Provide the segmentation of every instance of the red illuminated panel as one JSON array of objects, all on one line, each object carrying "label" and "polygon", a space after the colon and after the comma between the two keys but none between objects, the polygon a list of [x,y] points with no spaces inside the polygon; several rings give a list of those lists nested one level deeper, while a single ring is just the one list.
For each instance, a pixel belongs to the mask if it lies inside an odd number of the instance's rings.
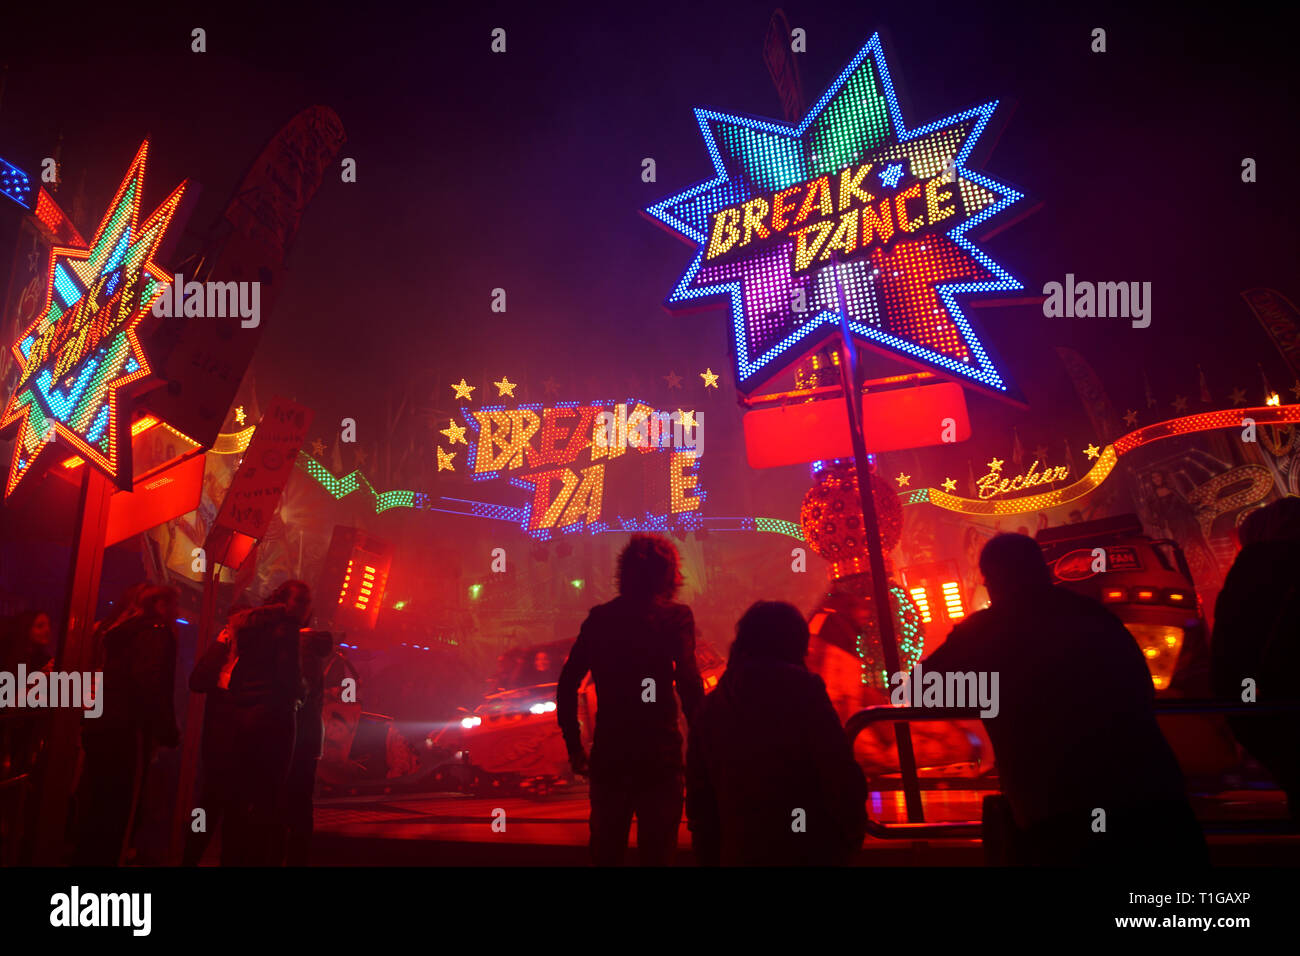
[{"label": "red illuminated panel", "polygon": [[[750,467],[764,468],[853,456],[845,404],[841,398],[749,411],[743,419],[747,456]],[[952,419],[954,441],[964,441],[970,437],[970,425],[963,390],[958,384],[944,383],[868,393],[862,399],[864,430],[868,451],[879,452],[940,444],[944,438],[943,420]]]},{"label": "red illuminated panel", "polygon": [[110,498],[108,523],[104,543],[108,546],[198,508],[203,478],[205,460],[203,454],[196,454],[165,470],[136,484],[132,492],[118,492]]}]

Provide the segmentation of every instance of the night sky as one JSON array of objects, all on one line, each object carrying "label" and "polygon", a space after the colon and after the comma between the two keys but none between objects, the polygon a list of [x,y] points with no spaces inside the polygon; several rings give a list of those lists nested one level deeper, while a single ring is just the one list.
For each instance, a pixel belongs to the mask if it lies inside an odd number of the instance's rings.
[{"label": "night sky", "polygon": [[[309,104],[328,104],[342,117],[359,182],[328,174],[290,251],[288,279],[253,366],[260,395],[284,392],[316,408],[319,436],[343,416],[356,418],[363,443],[383,441],[385,390],[409,387],[430,411],[453,409],[449,384],[465,376],[484,397],[502,374],[521,384],[520,399],[541,402],[544,378],[560,382],[560,399],[593,400],[625,395],[698,408],[711,417],[706,472],[711,515],[741,511],[734,487],[748,481],[757,512],[794,518],[806,468],[755,477],[743,463],[724,305],[675,316],[661,305],[691,250],[640,215],[644,206],[712,175],[691,108],[699,106],[780,118],[780,104],[761,55],[771,3],[658,3],[641,5],[474,5],[415,13],[396,8],[236,15],[208,10],[84,19],[6,30],[0,41],[8,68],[0,115],[0,154],[32,172],[62,136],[63,202],[84,201],[83,232],[92,228],[142,137],[152,137],[147,208],[186,176],[204,189],[189,226],[193,240],[219,215],[244,170],[277,129]],[[1027,411],[972,396],[973,442],[904,458],[923,486],[1010,449],[1012,424],[1027,448],[1072,437],[1080,448],[1094,438],[1053,347],[1076,348],[1097,370],[1118,410],[1139,409],[1142,423],[1173,416],[1172,399],[1188,395],[1191,409],[1226,406],[1233,387],[1262,404],[1260,362],[1274,389],[1290,387],[1292,377],[1238,293],[1264,285],[1296,298],[1295,77],[1290,34],[1263,14],[1222,6],[1214,18],[1091,4],[1064,9],[911,2],[790,4],[790,25],[807,30],[808,52],[798,57],[806,103],[811,103],[874,31],[881,30],[905,119],[913,127],[983,101],[1001,99],[1002,133],[983,170],[1023,190],[1033,211],[984,246],[1034,293],[1072,271],[1080,280],[1153,282],[1153,322],[1146,330],[1117,319],[1047,319],[1035,305],[968,310],[1031,403]],[[206,28],[208,53],[190,53],[190,29]],[[507,29],[508,53],[489,52],[492,28]],[[722,371],[721,389],[704,392],[698,371]],[[1089,52],[1092,28],[1107,29],[1107,53]],[[1258,160],[1258,183],[1241,182],[1241,159]],[[1199,405],[1198,363],[1203,367],[1214,404]],[[496,286],[508,290],[508,313],[488,309]],[[658,182],[640,180],[644,157],[656,159]],[[686,389],[669,394],[662,375],[682,374]],[[1160,405],[1146,410],[1143,371]],[[459,478],[443,477],[437,493],[455,493]]]}]

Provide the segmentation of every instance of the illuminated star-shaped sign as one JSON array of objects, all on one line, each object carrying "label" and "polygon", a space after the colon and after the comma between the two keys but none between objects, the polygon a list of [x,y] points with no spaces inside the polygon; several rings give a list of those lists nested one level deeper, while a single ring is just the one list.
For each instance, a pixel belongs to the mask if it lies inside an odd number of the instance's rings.
[{"label": "illuminated star-shaped sign", "polygon": [[895,479],[900,487],[906,487],[910,481],[910,476],[901,472]]},{"label": "illuminated star-shaped sign", "polygon": [[947,477],[942,484],[943,489],[947,492],[952,493],[956,491],[956,480]]},{"label": "illuminated star-shaped sign", "polygon": [[518,383],[512,383],[504,375],[502,380],[493,383],[498,389],[498,397],[506,396],[514,398],[514,389]]},{"label": "illuminated star-shaped sign", "polygon": [[1084,449],[1084,454],[1090,459],[1096,459],[1100,453],[1100,449],[1095,444],[1091,444]]},{"label": "illuminated star-shaped sign", "polygon": [[460,425],[454,420],[450,420],[448,428],[440,431],[440,433],[448,438],[450,444],[460,443],[465,444],[469,444],[465,438],[466,430],[465,426]]},{"label": "illuminated star-shaped sign", "polygon": [[712,372],[711,368],[708,368],[705,372],[699,373],[704,383],[704,388],[712,387],[717,388],[718,374]]},{"label": "illuminated star-shaped sign", "polygon": [[453,383],[451,386],[455,392],[454,398],[458,400],[463,399],[467,400],[472,398],[472,391],[477,387],[468,385],[465,378],[463,376],[459,383]]},{"label": "illuminated star-shaped sign", "polygon": [[131,485],[129,427],[119,407],[124,390],[153,374],[136,329],[172,277],[152,260],[184,195],[184,182],[142,223],[138,215],[149,145],[142,144],[87,248],[56,246],[51,250],[43,311],[11,347],[21,372],[0,418],[0,429],[19,425],[6,491],[7,496],[32,469],[43,450],[60,439],[124,489]]},{"label": "illuminated star-shaped sign", "polygon": [[850,334],[858,341],[923,368],[1017,401],[1019,397],[978,337],[960,302],[972,294],[1019,291],[1023,285],[975,245],[968,234],[1023,198],[1019,192],[969,167],[970,157],[997,108],[993,100],[910,130],[905,124],[878,34],[866,44],[797,126],[698,108],[695,114],[717,175],[646,209],[646,213],[695,245],[696,251],[666,304],[680,307],[709,297],[728,296],[731,304],[736,382],[747,394],[840,332],[842,307]]},{"label": "illuminated star-shaped sign", "polygon": [[694,410],[684,411],[678,408],[678,414],[679,420],[683,427],[687,427],[692,428],[696,427],[696,421],[694,417],[695,413]]},{"label": "illuminated star-shaped sign", "polygon": [[1001,459],[993,458],[988,464],[989,471],[999,471],[1005,462]]},{"label": "illuminated star-shaped sign", "polygon": [[452,461],[455,456],[455,452],[447,452],[439,446],[436,447],[437,455],[437,471],[440,472],[444,470],[454,471]]}]

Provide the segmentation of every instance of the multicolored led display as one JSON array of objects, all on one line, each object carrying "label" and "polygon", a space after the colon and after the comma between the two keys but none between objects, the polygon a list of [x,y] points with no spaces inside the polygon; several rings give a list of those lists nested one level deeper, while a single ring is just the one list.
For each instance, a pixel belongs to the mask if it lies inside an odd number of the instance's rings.
[{"label": "multicolored led display", "polygon": [[[531,493],[520,523],[532,536],[547,540],[555,531],[603,530],[648,524],[661,530],[698,528],[704,492],[698,488],[702,427],[691,414],[658,412],[650,405],[631,399],[625,402],[559,403],[553,406],[529,405],[512,408],[494,406],[462,411],[465,425],[472,434],[466,457],[471,480],[480,481],[508,476],[509,483]],[[630,480],[643,500],[634,514],[610,514],[605,505],[606,486],[617,482],[626,490],[617,497],[625,501]]]},{"label": "multicolored led display", "polygon": [[23,207],[30,209],[31,180],[26,172],[4,160],[0,158],[0,195],[5,195]]},{"label": "multicolored led display", "polygon": [[[900,495],[904,505],[927,503],[955,512],[972,515],[1013,515],[1033,512],[1057,506],[1082,497],[1093,491],[1111,474],[1121,456],[1153,441],[1197,432],[1226,428],[1242,428],[1247,419],[1258,425],[1300,424],[1300,404],[1211,411],[1173,419],[1143,427],[1128,433],[1102,449],[1090,470],[1081,478],[1064,487],[1051,491],[1006,499],[986,500],[965,498],[934,488],[922,488]],[[997,491],[1003,491],[999,483]]]},{"label": "multicolored led display", "polygon": [[21,374],[0,418],[0,429],[17,424],[19,429],[5,492],[9,496],[47,448],[60,439],[122,488],[131,485],[129,425],[118,406],[124,389],[152,374],[136,330],[171,277],[152,260],[184,195],[184,182],[141,224],[139,215],[148,145],[143,143],[90,243],[86,247],[56,246],[51,251],[44,309],[12,346]]},{"label": "multicolored led display", "polygon": [[840,331],[842,293],[850,331],[857,340],[915,364],[1005,397],[1019,398],[978,338],[957,299],[971,294],[1022,290],[1022,284],[975,245],[967,234],[1021,199],[1021,193],[968,168],[967,160],[998,106],[995,100],[912,130],[904,123],[878,34],[870,39],[798,126],[701,109],[695,112],[717,176],[649,207],[647,213],[698,247],[685,273],[666,301],[671,306],[725,294],[731,299],[737,384],[747,394]]}]

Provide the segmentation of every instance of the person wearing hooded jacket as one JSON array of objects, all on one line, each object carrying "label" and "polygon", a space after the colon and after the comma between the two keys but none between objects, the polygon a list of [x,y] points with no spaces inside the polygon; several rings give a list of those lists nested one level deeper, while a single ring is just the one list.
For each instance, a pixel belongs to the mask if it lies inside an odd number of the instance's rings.
[{"label": "person wearing hooded jacket", "polygon": [[757,602],[741,618],[725,672],[715,690],[704,699],[690,728],[686,761],[686,811],[697,861],[704,865],[842,865],[850,863],[865,837],[867,785],[821,679],[804,666],[810,637],[807,624],[796,608],[783,602]]}]

